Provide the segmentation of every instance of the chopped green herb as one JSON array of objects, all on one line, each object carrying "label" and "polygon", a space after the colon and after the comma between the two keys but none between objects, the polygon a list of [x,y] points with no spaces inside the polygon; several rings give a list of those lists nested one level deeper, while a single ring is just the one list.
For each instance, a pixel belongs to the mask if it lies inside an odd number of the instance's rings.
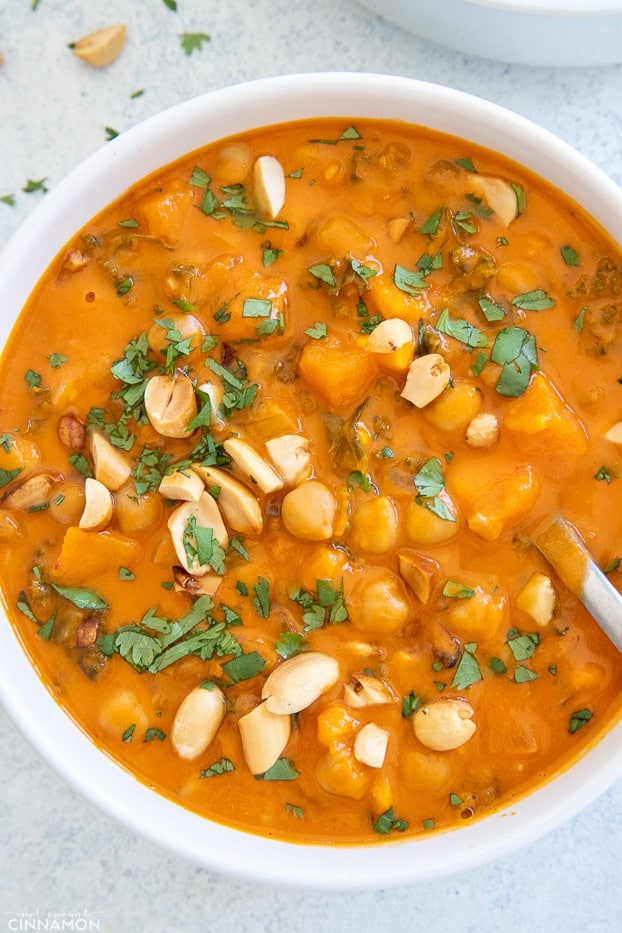
[{"label": "chopped green herb", "polygon": [[284,758],[279,758],[262,776],[263,781],[295,781],[301,773],[295,769],[290,761]]},{"label": "chopped green herb", "polygon": [[11,193],[6,195],[0,196],[0,202],[12,207],[15,206],[16,200],[14,194]]},{"label": "chopped green herb", "polygon": [[49,640],[52,634],[56,618],[55,612],[38,630],[37,634],[41,639],[45,640]]},{"label": "chopped green herb", "polygon": [[308,644],[305,640],[303,634],[292,632],[285,632],[280,634],[275,647],[276,653],[284,659],[288,659],[297,655],[308,649]]},{"label": "chopped green herb", "polygon": [[174,12],[177,12],[177,4],[176,0],[163,0],[164,3],[168,9]]},{"label": "chopped green herb", "polygon": [[469,172],[476,173],[477,171],[475,167],[471,157],[462,157],[453,161],[458,166]]},{"label": "chopped green herb", "polygon": [[24,467],[20,467],[10,470],[0,469],[0,489],[7,485],[21,473],[23,472]]},{"label": "chopped green herb", "polygon": [[111,141],[119,136],[119,132],[110,126],[104,127],[107,141]]},{"label": "chopped green herb", "polygon": [[274,263],[283,254],[283,250],[271,247],[272,246],[268,243],[262,247],[262,263],[264,267],[268,267]]},{"label": "chopped green herb", "polygon": [[605,466],[604,465],[599,468],[599,470],[594,474],[594,478],[598,481],[604,481],[610,484],[614,478],[617,478],[617,474]]},{"label": "chopped green herb", "polygon": [[568,729],[569,733],[573,734],[586,725],[593,717],[593,712],[587,708],[583,708],[572,713],[569,720],[569,727]]},{"label": "chopped green herb", "polygon": [[369,475],[359,470],[354,470],[348,476],[347,482],[351,486],[360,487],[365,492],[369,492],[371,488],[371,481]]},{"label": "chopped green herb", "polygon": [[285,806],[286,812],[297,818],[304,818],[304,809],[299,806],[294,805],[286,802]]},{"label": "chopped green herb", "polygon": [[123,567],[119,567],[119,580],[124,581],[131,581],[135,580],[135,574],[130,569]]},{"label": "chopped green herb", "polygon": [[504,319],[506,313],[504,309],[493,301],[487,296],[483,296],[478,299],[479,306],[488,322],[494,322]]},{"label": "chopped green herb", "polygon": [[207,768],[200,771],[200,778],[207,778],[235,771],[235,767],[229,758],[222,757]]},{"label": "chopped green herb", "polygon": [[196,50],[201,50],[203,43],[211,41],[211,35],[202,32],[192,33],[185,32],[180,34],[179,33],[180,44],[186,55],[191,55]]},{"label": "chopped green herb", "polygon": [[223,671],[233,684],[244,680],[251,679],[264,670],[266,663],[264,658],[257,651],[253,651],[246,654],[241,655],[223,663],[222,666]]},{"label": "chopped green herb", "polygon": [[523,661],[532,657],[540,641],[540,637],[537,633],[512,636],[506,642],[516,661]]},{"label": "chopped green herb", "polygon": [[393,281],[397,288],[407,294],[415,296],[419,294],[425,288],[429,287],[425,277],[425,273],[420,270],[410,270],[397,263],[394,268],[393,277]]},{"label": "chopped green herb", "polygon": [[402,698],[401,714],[403,718],[408,718],[422,705],[422,701],[421,697],[411,690],[408,695]]},{"label": "chopped green herb", "polygon": [[272,311],[272,302],[266,299],[246,298],[243,303],[242,312],[242,316],[248,318],[262,317],[261,318],[269,317]]},{"label": "chopped green herb", "polygon": [[483,679],[477,660],[475,656],[476,645],[472,643],[463,645],[464,649],[450,686],[461,691]]},{"label": "chopped green herb", "polygon": [[458,795],[459,794],[454,793],[450,793],[449,797],[449,801],[451,806],[456,807],[460,806],[463,802],[463,798]]},{"label": "chopped green herb", "polygon": [[269,582],[264,576],[259,576],[258,581],[254,584],[253,588],[255,595],[251,601],[258,615],[263,618],[268,618],[270,614],[270,605]]},{"label": "chopped green herb", "polygon": [[583,307],[575,319],[572,325],[574,330],[578,333],[583,332],[585,314],[587,310],[587,307]]},{"label": "chopped green herb", "polygon": [[156,739],[163,742],[166,737],[165,733],[161,730],[156,728],[148,728],[145,733],[144,742],[148,743]]},{"label": "chopped green herb", "polygon": [[515,296],[512,300],[512,305],[522,310],[531,311],[540,311],[545,310],[554,306],[556,302],[551,298],[547,294],[543,289],[537,289]]},{"label": "chopped green herb", "polygon": [[24,375],[25,380],[30,390],[36,389],[40,387],[42,379],[40,374],[30,369],[29,368]]},{"label": "chopped green herb", "polygon": [[571,245],[565,245],[560,248],[560,251],[562,258],[567,265],[576,267],[580,265],[580,258],[578,253]]},{"label": "chopped green herb", "polygon": [[516,666],[513,679],[517,684],[526,683],[534,680],[538,678],[538,674],[523,665],[518,665]]},{"label": "chopped green herb", "polygon": [[395,817],[392,806],[379,816],[373,824],[373,830],[377,833],[385,835],[389,834],[393,830],[400,832],[405,831],[408,827],[408,822],[403,819]]},{"label": "chopped green herb", "polygon": [[343,580],[339,590],[336,590],[329,580],[318,579],[316,583],[317,591],[313,592],[300,588],[290,594],[290,598],[303,608],[303,621],[306,632],[320,628],[327,624],[335,624],[347,621],[348,615],[345,603],[343,587]]},{"label": "chopped green herb", "polygon": [[509,397],[518,397],[524,393],[528,385],[532,372],[538,370],[538,356],[535,338],[525,330],[515,327],[511,327],[498,332],[490,356],[491,361],[502,367],[502,372],[496,385],[496,389],[499,394]]},{"label": "chopped green herb", "polygon": [[435,828],[435,821],[432,819],[423,819],[422,824],[423,827],[426,831],[430,831]]},{"label": "chopped green herb", "polygon": [[473,218],[471,213],[464,211],[459,211],[452,215],[454,223],[465,232],[471,234],[477,233],[477,225],[473,222]]},{"label": "chopped green herb", "polygon": [[72,466],[86,477],[93,477],[93,473],[89,463],[85,456],[80,453],[76,454],[73,454],[68,457],[68,461]]},{"label": "chopped green herb", "polygon": [[122,742],[127,743],[131,743],[137,724],[133,723],[124,731],[121,737]]},{"label": "chopped green herb", "polygon": [[437,234],[443,214],[443,208],[440,208],[429,216],[419,228],[417,232],[425,235],[434,236]]},{"label": "chopped green herb", "polygon": [[117,222],[118,226],[129,228],[137,228],[140,226],[139,222],[132,218],[120,221]]},{"label": "chopped green herb", "polygon": [[130,94],[130,99],[133,100],[138,98],[142,96],[145,92],[146,91],[142,88],[136,90]]},{"label": "chopped green herb", "polygon": [[52,368],[58,368],[65,363],[68,362],[68,357],[65,356],[59,353],[55,353],[48,355],[47,359],[48,359]]},{"label": "chopped green herb", "polygon": [[450,336],[472,349],[484,347],[488,346],[488,340],[485,334],[465,320],[461,319],[452,319],[450,318],[448,309],[444,309],[439,316],[436,325],[437,330]]},{"label": "chopped green herb", "polygon": [[494,674],[499,675],[506,673],[507,668],[503,660],[497,657],[492,657],[489,662],[489,668]]},{"label": "chopped green herb", "polygon": [[81,588],[67,587],[55,584],[51,584],[54,590],[78,608],[91,611],[97,611],[107,609],[108,605],[105,600],[92,590],[87,588]]},{"label": "chopped green herb", "polygon": [[308,328],[304,331],[306,335],[313,339],[319,340],[325,338],[327,335],[327,324],[322,322],[316,322],[314,325]]},{"label": "chopped green herb", "polygon": [[47,178],[44,178],[39,180],[35,180],[27,179],[22,191],[26,193],[32,193],[40,191],[47,194],[48,189],[45,185]]},{"label": "chopped green herb", "polygon": [[320,263],[308,267],[307,271],[313,276],[330,287],[336,287],[336,281],[331,266],[326,263]]},{"label": "chopped green herb", "polygon": [[462,584],[456,582],[452,580],[447,580],[443,587],[442,592],[443,595],[450,598],[463,599],[471,599],[475,594],[475,590]]},{"label": "chopped green herb", "polygon": [[517,183],[511,183],[511,186],[514,192],[516,199],[517,215],[524,213],[526,206],[526,193],[524,189]]}]

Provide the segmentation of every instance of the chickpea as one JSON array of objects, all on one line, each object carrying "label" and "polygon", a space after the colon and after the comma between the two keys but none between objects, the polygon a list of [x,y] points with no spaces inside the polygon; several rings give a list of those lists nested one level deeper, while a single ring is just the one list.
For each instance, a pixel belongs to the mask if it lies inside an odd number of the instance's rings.
[{"label": "chickpea", "polygon": [[301,564],[301,571],[300,576],[303,587],[310,590],[315,589],[318,580],[330,580],[334,584],[340,580],[347,562],[347,555],[345,550],[326,544],[320,544],[303,557]]},{"label": "chickpea", "polygon": [[464,430],[469,423],[479,412],[482,401],[482,394],[474,384],[467,382],[454,382],[453,386],[447,389],[437,398],[423,409],[423,416],[429,423],[443,431]]},{"label": "chickpea", "polygon": [[282,502],[281,515],[285,528],[293,535],[304,540],[317,541],[328,540],[332,535],[336,509],[336,501],[330,490],[322,483],[316,480],[309,480],[286,494]]},{"label": "chickpea", "polygon": [[410,606],[405,588],[399,577],[386,570],[381,570],[363,583],[355,593],[352,602],[347,600],[352,624],[357,628],[373,634],[383,635],[398,632],[407,622],[411,613]]},{"label": "chickpea", "polygon": [[99,711],[99,721],[103,730],[109,734],[120,738],[127,729],[133,726],[137,736],[142,736],[148,727],[149,719],[144,705],[133,690],[123,689],[107,696]]},{"label": "chickpea", "polygon": [[400,772],[405,784],[410,791],[417,793],[441,792],[448,789],[451,778],[451,767],[447,759],[439,755],[432,755],[416,750],[408,750],[401,755],[399,760]]},{"label": "chickpea", "polygon": [[[442,518],[423,505],[413,500],[406,505],[405,521],[406,532],[410,542],[417,545],[430,546],[443,543],[453,538],[458,532],[459,524],[457,520],[452,521]],[[444,500],[455,519],[455,510],[451,501],[447,502],[448,497],[443,496]]]},{"label": "chickpea", "polygon": [[358,800],[362,799],[367,790],[369,782],[369,776],[364,766],[358,763],[349,749],[341,748],[336,748],[319,760],[316,769],[316,777],[318,782],[324,790],[335,795]]},{"label": "chickpea", "polygon": [[353,516],[351,525],[352,543],[355,547],[368,553],[377,554],[386,553],[395,546],[398,528],[398,516],[395,504],[391,498],[386,496],[379,496],[365,501],[358,507]]},{"label": "chickpea", "polygon": [[250,171],[252,163],[252,157],[250,149],[245,143],[232,143],[222,147],[218,153],[216,174],[221,184],[228,185],[243,182]]},{"label": "chickpea", "polygon": [[50,515],[59,523],[63,525],[73,525],[77,524],[83,511],[85,498],[84,489],[84,485],[71,482],[66,482],[61,485],[56,493],[52,498],[50,502]]},{"label": "chickpea", "polygon": [[129,534],[155,526],[160,522],[163,507],[161,498],[154,492],[148,492],[142,495],[138,496],[128,488],[116,495],[115,500],[114,513],[120,528],[124,533]]}]

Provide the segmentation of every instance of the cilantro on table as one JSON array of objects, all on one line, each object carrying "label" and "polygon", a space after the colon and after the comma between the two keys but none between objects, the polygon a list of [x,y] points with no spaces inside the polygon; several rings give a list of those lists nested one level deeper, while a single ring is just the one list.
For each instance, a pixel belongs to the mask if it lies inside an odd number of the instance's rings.
[{"label": "cilantro on table", "polygon": [[6,204],[7,206],[14,207],[16,203],[15,195],[12,193],[0,196],[0,202]]},{"label": "cilantro on table", "polygon": [[190,55],[196,50],[200,50],[205,42],[211,41],[211,37],[209,34],[201,32],[193,33],[185,32],[180,34],[179,33],[180,44],[186,55]]},{"label": "cilantro on table", "polygon": [[48,189],[45,184],[48,178],[41,178],[43,179],[36,180],[28,179],[22,189],[23,192],[27,193],[31,193],[38,192],[47,193]]}]

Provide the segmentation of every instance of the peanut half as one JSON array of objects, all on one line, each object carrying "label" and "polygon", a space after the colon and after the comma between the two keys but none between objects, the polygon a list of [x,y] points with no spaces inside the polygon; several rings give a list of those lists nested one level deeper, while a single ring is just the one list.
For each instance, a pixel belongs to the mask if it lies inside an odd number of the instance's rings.
[{"label": "peanut half", "polygon": [[421,707],[416,711],[413,721],[413,726],[416,737],[426,748],[435,751],[446,751],[455,749],[466,743],[474,734],[476,730],[476,726],[472,719],[474,711],[469,703],[460,697],[443,699]]},{"label": "peanut half", "polygon": [[125,24],[116,24],[107,27],[103,27],[86,35],[71,45],[72,50],[77,57],[95,67],[103,67],[111,63],[120,55],[126,40],[127,28]]},{"label": "peanut half", "polygon": [[239,719],[238,723],[244,756],[250,771],[254,774],[263,774],[277,761],[289,740],[291,729],[291,717],[287,715],[281,715],[271,712],[264,701]]},{"label": "peanut half", "polygon": [[177,754],[183,759],[194,759],[204,752],[211,743],[224,717],[226,709],[225,697],[219,687],[213,684],[195,687],[184,699],[176,712],[171,729],[171,742]]},{"label": "peanut half", "polygon": [[415,359],[410,365],[405,385],[401,396],[419,408],[425,407],[442,393],[449,383],[450,379],[450,368],[441,355],[437,353],[430,353]]},{"label": "peanut half", "polygon": [[266,680],[262,690],[262,698],[271,712],[283,715],[296,713],[306,708],[323,693],[336,683],[339,676],[339,663],[332,657],[323,653],[309,651],[294,656],[284,661],[273,670]]}]

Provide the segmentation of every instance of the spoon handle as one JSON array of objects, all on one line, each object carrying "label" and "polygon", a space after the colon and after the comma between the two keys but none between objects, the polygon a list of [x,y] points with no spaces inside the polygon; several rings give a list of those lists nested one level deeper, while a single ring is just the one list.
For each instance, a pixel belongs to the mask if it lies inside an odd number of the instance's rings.
[{"label": "spoon handle", "polygon": [[556,571],[563,583],[576,595],[610,639],[617,649],[622,652],[622,596],[594,562],[583,541],[574,527],[559,515],[554,515],[541,524],[530,536],[531,540]]}]

